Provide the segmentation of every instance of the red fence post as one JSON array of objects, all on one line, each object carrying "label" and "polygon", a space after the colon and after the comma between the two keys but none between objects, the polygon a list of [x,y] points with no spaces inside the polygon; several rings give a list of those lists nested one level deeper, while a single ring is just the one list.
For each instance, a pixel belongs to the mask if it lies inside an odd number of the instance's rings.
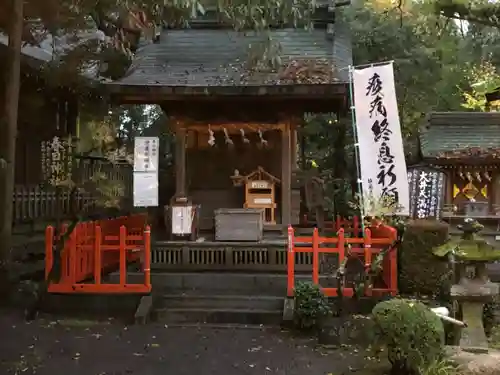
[{"label": "red fence post", "polygon": [[[69,260],[69,283],[72,285],[77,282],[77,256],[76,251],[77,253],[76,247],[77,249],[76,243],[77,235],[76,237],[78,225],[76,225],[69,237],[69,243],[67,255]],[[65,233],[69,230],[66,226],[64,233]]]},{"label": "red fence post", "polygon": [[294,249],[294,230],[290,224],[288,227],[288,240],[287,263],[287,297],[293,297],[294,295],[295,282],[294,277],[295,256]]},{"label": "red fence post", "polygon": [[372,260],[372,252],[371,248],[372,242],[371,230],[368,228],[365,229],[363,244],[364,242],[364,264],[365,268],[367,268],[371,266]]},{"label": "red fence post", "polygon": [[371,286],[367,284],[368,278],[371,271],[372,259],[372,248],[371,250],[372,241],[371,230],[368,228],[365,229],[364,239],[363,244],[364,242],[364,261],[365,279],[366,277],[365,284],[365,289],[364,291],[366,296],[371,296],[372,294]]},{"label": "red fence post", "polygon": [[319,285],[319,235],[318,228],[314,228],[312,240],[312,248],[313,252],[312,253],[313,258],[312,261],[312,280],[314,284]]},{"label": "red fence post", "polygon": [[126,227],[122,225],[119,229],[119,264],[120,279],[120,283],[122,286],[126,284],[126,243],[127,231]]},{"label": "red fence post", "polygon": [[102,239],[101,238],[102,234],[100,225],[96,225],[94,228],[94,280],[96,285],[101,284],[102,261],[101,246]]},{"label": "red fence post", "polygon": [[150,275],[151,269],[151,241],[150,236],[151,234],[151,230],[149,225],[148,224],[145,228],[144,233],[144,260],[143,269],[145,281],[145,286],[149,288],[151,288],[151,273]]},{"label": "red fence post", "polygon": [[50,272],[53,266],[53,250],[54,232],[54,228],[51,226],[47,226],[45,233],[45,279],[47,280]]},{"label": "red fence post", "polygon": [[[389,255],[390,273],[390,283],[389,287],[391,295],[396,296],[398,289],[398,280],[397,259],[397,248],[390,250]],[[390,238],[391,238],[393,242],[397,241],[397,230],[391,226],[391,234]]]},{"label": "red fence post", "polygon": [[338,239],[337,246],[338,250],[339,266],[344,261],[345,257],[345,235],[344,230],[345,229],[341,228],[340,229],[338,232]]}]

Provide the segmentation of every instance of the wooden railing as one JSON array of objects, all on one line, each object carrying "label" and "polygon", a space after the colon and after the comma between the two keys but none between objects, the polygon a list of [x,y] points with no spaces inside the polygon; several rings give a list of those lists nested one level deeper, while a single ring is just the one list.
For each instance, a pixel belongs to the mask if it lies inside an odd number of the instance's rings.
[{"label": "wooden railing", "polygon": [[[296,254],[312,254],[312,280],[314,284],[320,285],[320,257],[329,254],[334,254],[338,258],[337,266],[343,263],[346,257],[355,257],[362,262],[364,270],[369,269],[375,256],[385,248],[390,247],[390,251],[386,253],[382,264],[383,268],[381,277],[384,285],[376,287],[371,286],[369,290],[365,290],[365,295],[381,295],[386,294],[397,295],[397,256],[395,247],[397,232],[393,227],[381,226],[372,230],[366,228],[363,238],[347,238],[342,227],[338,232],[337,237],[321,237],[316,227],[312,236],[296,236],[292,227],[288,228],[288,255],[287,268],[288,280],[287,293],[288,297],[294,297]],[[337,287],[322,287],[324,294],[331,297],[339,295]],[[355,292],[354,287],[345,287],[342,291],[343,296],[352,297]]]},{"label": "wooden railing", "polygon": [[[32,223],[35,221],[54,220],[58,214],[63,219],[75,212],[92,214],[96,207],[97,199],[96,192],[81,190],[72,194],[67,190],[60,193],[59,200],[56,196],[56,189],[50,186],[32,185],[16,185],[13,194],[13,215],[12,220],[13,224]],[[75,171],[74,182],[79,187],[84,187],[84,182],[91,180],[96,174],[102,174],[107,181],[118,181],[124,185],[124,197],[128,198],[132,196],[132,167],[127,163],[111,163],[107,160],[95,159],[79,160],[77,171]]]},{"label": "wooden railing", "polygon": [[17,224],[24,223],[36,220],[53,219],[59,214],[63,218],[71,214],[72,210],[76,210],[76,212],[88,212],[94,209],[95,205],[95,199],[87,192],[78,192],[72,195],[66,191],[61,193],[59,199],[57,199],[55,189],[51,188],[43,188],[38,185],[25,186],[25,185],[15,186],[13,197],[13,225]]},{"label": "wooden railing", "polygon": [[[147,293],[151,292],[150,267],[150,227],[146,225],[146,214],[138,214],[125,217],[97,221],[81,222],[74,229],[65,243],[60,256],[60,277],[58,282],[50,282],[48,288],[49,293]],[[58,239],[52,226],[48,226],[46,230],[45,249],[45,275],[48,280],[55,261],[54,247]],[[140,261],[144,278],[142,283],[127,283],[127,263]],[[115,271],[119,271],[119,283],[107,283],[102,280],[107,272]],[[66,233],[67,226],[62,228],[61,233]]]}]

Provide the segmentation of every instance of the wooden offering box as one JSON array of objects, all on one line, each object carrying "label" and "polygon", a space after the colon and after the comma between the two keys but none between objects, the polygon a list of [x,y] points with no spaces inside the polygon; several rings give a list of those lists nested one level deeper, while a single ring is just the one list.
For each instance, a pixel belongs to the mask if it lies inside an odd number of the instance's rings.
[{"label": "wooden offering box", "polygon": [[216,241],[261,241],[263,234],[262,209],[219,209],[215,211],[215,237]]},{"label": "wooden offering box", "polygon": [[260,167],[257,170],[245,176],[232,176],[233,183],[237,186],[245,185],[245,199],[244,208],[253,209],[260,209],[263,216],[263,221],[269,224],[276,224],[276,215],[275,186],[281,181],[270,174]]}]

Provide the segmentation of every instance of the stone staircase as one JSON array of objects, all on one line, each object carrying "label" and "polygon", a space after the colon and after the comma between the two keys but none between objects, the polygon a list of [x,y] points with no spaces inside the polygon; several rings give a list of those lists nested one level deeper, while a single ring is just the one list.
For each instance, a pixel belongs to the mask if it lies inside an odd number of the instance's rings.
[{"label": "stone staircase", "polygon": [[155,284],[153,318],[170,325],[175,324],[233,324],[256,325],[279,325],[282,319],[283,305],[286,292],[286,275],[235,273],[216,273],[204,272],[202,273],[175,273],[157,274],[153,276],[153,286]]},{"label": "stone staircase", "polygon": [[152,276],[153,292],[153,306],[151,315],[152,319],[170,325],[214,324],[233,325],[278,325],[282,322],[287,280],[286,274],[252,273],[191,272],[154,272]]}]

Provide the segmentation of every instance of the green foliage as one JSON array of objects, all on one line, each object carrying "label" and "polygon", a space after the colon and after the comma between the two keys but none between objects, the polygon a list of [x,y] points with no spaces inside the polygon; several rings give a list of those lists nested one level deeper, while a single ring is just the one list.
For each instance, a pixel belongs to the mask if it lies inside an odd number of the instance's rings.
[{"label": "green foliage", "polygon": [[498,105],[495,105],[488,107],[485,94],[486,94],[500,87],[500,77],[495,66],[489,61],[483,61],[480,65],[472,67],[472,68],[467,77],[470,84],[471,92],[463,92],[464,100],[463,107],[469,110],[478,111],[486,111],[489,109],[498,109]]},{"label": "green foliage", "polygon": [[321,320],[331,314],[331,309],[328,303],[328,300],[321,290],[319,286],[310,282],[300,282],[296,285],[294,293],[295,299],[294,322],[297,328],[305,330],[315,328],[318,326]]},{"label": "green foliage", "polygon": [[461,375],[460,369],[457,366],[446,359],[440,359],[442,360],[437,360],[425,366],[420,369],[420,375]]},{"label": "green foliage", "polygon": [[433,253],[433,249],[437,246],[441,245],[448,240],[449,228],[446,223],[433,220],[413,220],[407,226],[398,252],[399,268],[399,289],[401,293],[406,294],[431,296],[439,294],[442,289],[448,289],[450,275],[447,263],[437,258]]},{"label": "green foliage", "polygon": [[442,359],[444,344],[444,329],[441,320],[421,302],[403,299],[394,299],[377,304],[372,312],[375,325],[375,331],[376,345],[387,348],[388,358],[394,368],[398,369],[401,374],[419,374],[422,369],[431,364]]},{"label": "green foliage", "polygon": [[[495,329],[500,323],[499,316],[500,318],[500,298],[497,296],[493,302],[485,303],[483,311],[483,324],[485,331],[488,336],[493,336],[495,333]],[[497,331],[497,339],[500,338]],[[500,340],[499,343],[500,345]]]},{"label": "green foliage", "polygon": [[356,167],[354,159],[352,131],[352,124],[344,118],[339,120],[335,113],[309,115],[305,116],[304,126],[300,130],[305,139],[302,145],[305,158],[302,162],[304,168],[318,168],[319,176],[324,180],[325,200],[326,208],[332,213],[345,217],[359,214],[348,205],[352,197],[351,188],[351,181],[356,181]]},{"label": "green foliage", "polygon": [[[377,1],[362,1],[351,7],[344,16],[352,27],[354,60],[356,64],[364,64],[379,61],[395,60],[395,79],[403,136],[409,139],[416,134],[424,115],[430,111],[459,110],[462,99],[460,88],[466,85],[463,69],[466,63],[471,59],[470,55],[464,53],[462,41],[455,24],[435,16],[432,9],[424,2],[404,2],[404,8],[401,12],[392,2],[389,7],[380,7]],[[405,145],[406,152],[417,153],[410,145]]]}]

